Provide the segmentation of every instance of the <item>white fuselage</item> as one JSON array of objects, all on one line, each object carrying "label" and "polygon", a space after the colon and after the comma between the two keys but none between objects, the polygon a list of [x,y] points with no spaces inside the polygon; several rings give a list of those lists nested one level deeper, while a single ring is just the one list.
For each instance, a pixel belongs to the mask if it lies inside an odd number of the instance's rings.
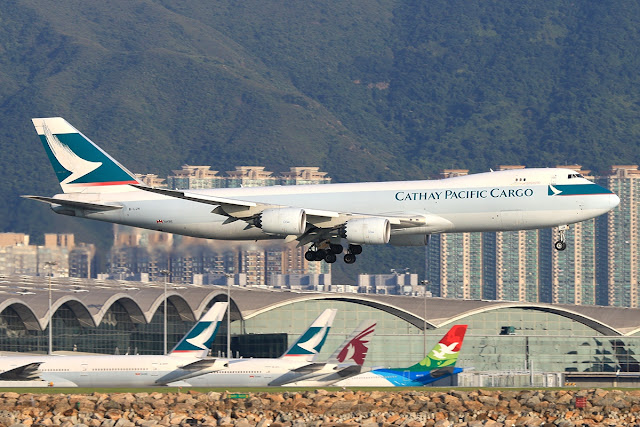
[{"label": "white fuselage", "polygon": [[264,387],[269,386],[271,382],[276,380],[285,375],[290,374],[292,370],[310,364],[304,358],[292,357],[285,357],[276,359],[264,359],[260,358],[252,359],[230,359],[228,367],[217,371],[194,377],[185,380],[185,382],[195,387]]},{"label": "white fuselage", "polygon": [[182,366],[201,359],[192,356],[136,355],[103,355],[59,356],[53,355],[33,356],[14,356],[0,357],[0,373],[32,363],[41,363],[38,369],[39,378],[52,386],[71,387],[136,387],[155,386],[158,379],[167,374],[175,372]]},{"label": "white fuselage", "polygon": [[[200,190],[189,190],[193,194],[213,196],[268,204],[373,216],[398,215],[418,215],[427,218],[424,226],[391,229],[391,235],[453,232],[496,231],[545,228],[580,222],[606,213],[620,202],[616,195],[567,169],[521,169],[483,173],[439,180],[265,187]],[[266,239],[281,238],[285,236],[268,234],[255,227],[247,227],[244,221],[229,222],[227,217],[213,213],[215,205],[180,199],[144,191],[130,189],[133,191],[64,195],[75,199],[99,203],[119,203],[124,209],[98,212],[76,209],[75,215],[88,218],[191,236],[227,240]]]}]

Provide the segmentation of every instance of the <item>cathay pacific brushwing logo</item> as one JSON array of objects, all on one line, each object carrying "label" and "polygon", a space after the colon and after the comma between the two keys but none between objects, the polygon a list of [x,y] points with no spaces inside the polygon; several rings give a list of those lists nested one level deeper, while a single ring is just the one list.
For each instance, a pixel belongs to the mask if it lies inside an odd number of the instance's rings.
[{"label": "cathay pacific brushwing logo", "polygon": [[[193,348],[184,348],[190,346],[183,344],[179,345],[176,350],[180,351],[203,350],[208,349],[208,342],[214,334],[217,328],[218,322],[211,322],[195,336],[187,338],[184,340],[186,344],[190,344]],[[194,333],[198,333],[195,330]]]},{"label": "cathay pacific brushwing logo", "polygon": [[[298,356],[302,355],[315,354],[319,353],[319,350],[323,344],[329,329],[328,325],[321,328],[313,327],[309,328],[296,344],[285,356]],[[317,333],[313,331],[317,329]]]},{"label": "cathay pacific brushwing logo", "polygon": [[329,328],[325,326],[321,329],[307,341],[298,343],[298,346],[312,354],[318,353],[318,350],[315,348],[321,343],[322,343]]},{"label": "cathay pacific brushwing logo", "polygon": [[554,186],[553,185],[549,185],[548,190],[548,195],[550,196],[554,195],[558,195],[562,193],[563,191],[558,189]]},{"label": "cathay pacific brushwing logo", "polygon": [[61,184],[68,184],[90,173],[102,165],[102,162],[91,162],[80,157],[75,153],[66,145],[59,140],[50,130],[45,124],[43,127],[45,138],[53,154],[62,167],[72,173],[61,182]]}]

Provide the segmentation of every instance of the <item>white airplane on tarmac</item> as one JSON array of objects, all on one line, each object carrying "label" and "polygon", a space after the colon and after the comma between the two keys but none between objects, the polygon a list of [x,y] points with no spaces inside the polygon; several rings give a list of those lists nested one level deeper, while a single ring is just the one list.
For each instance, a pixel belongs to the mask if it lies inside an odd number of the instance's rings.
[{"label": "white airplane on tarmac", "polygon": [[226,361],[215,359],[209,360],[205,359],[214,340],[227,308],[228,302],[217,302],[208,311],[167,355],[80,355],[76,356],[42,355],[7,356],[0,357],[0,387],[5,383],[13,387],[33,381],[43,381],[50,386],[63,387],[141,387],[157,385],[157,379],[170,373],[179,374],[189,371],[194,366],[201,366],[203,362],[210,366],[223,367]]},{"label": "white airplane on tarmac", "polygon": [[343,241],[348,244],[344,262],[354,263],[364,244],[375,245],[421,246],[426,244],[431,233],[445,233],[518,230],[560,227],[560,239],[554,244],[557,250],[566,249],[565,232],[569,225],[607,213],[619,204],[618,196],[569,169],[541,168],[495,171],[438,180],[357,183],[194,190],[171,190],[149,187],[138,181],[134,175],[62,118],[33,118],[34,125],[64,192],[51,197],[29,196],[24,197],[48,203],[56,213],[190,236],[226,240],[282,239],[311,245],[305,256],[309,261],[336,262],[336,255],[344,252]]},{"label": "white airplane on tarmac", "polygon": [[311,365],[320,352],[325,342],[337,313],[337,309],[325,309],[314,321],[304,333],[292,344],[282,356],[278,358],[214,359],[215,363],[208,366],[206,361],[190,366],[194,369],[184,370],[177,370],[157,379],[156,385],[189,385],[205,387],[258,386],[267,386],[270,380],[286,373],[292,369]]}]

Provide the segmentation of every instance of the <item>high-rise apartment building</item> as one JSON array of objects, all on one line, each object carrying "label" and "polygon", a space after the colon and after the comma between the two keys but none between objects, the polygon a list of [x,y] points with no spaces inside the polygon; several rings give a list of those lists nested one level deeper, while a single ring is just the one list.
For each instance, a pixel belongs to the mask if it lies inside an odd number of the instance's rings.
[{"label": "high-rise apartment building", "polygon": [[322,184],[327,184],[331,183],[331,178],[327,176],[327,172],[320,172],[318,167],[291,167],[290,171],[280,173],[281,185],[299,185]]},{"label": "high-rise apartment building", "polygon": [[[427,278],[430,290],[436,296],[451,298],[491,299],[502,300],[575,304],[596,304],[596,224],[595,219],[572,225],[567,235],[568,248],[564,251],[556,251],[552,245],[558,238],[558,229],[552,229],[497,232],[445,234],[432,236],[427,249]],[[441,173],[442,178],[467,174],[467,170],[446,170]],[[579,165],[569,167],[589,178],[588,171],[583,171]],[[521,165],[499,166],[500,170],[525,168]]]},{"label": "high-rise apartment building", "polygon": [[236,166],[235,171],[227,171],[228,178],[227,179],[227,187],[233,188],[242,187],[256,187],[273,186],[278,184],[278,179],[271,171],[265,171],[263,166]]},{"label": "high-rise apartment building", "polygon": [[169,175],[167,178],[167,186],[172,189],[202,189],[226,187],[226,178],[218,175],[218,171],[212,171],[210,166],[201,166],[183,165],[181,170],[173,170],[173,175]]},{"label": "high-rise apartment building", "polygon": [[613,191],[621,198],[619,206],[604,216],[597,219],[598,253],[598,304],[622,307],[639,307],[639,298],[640,262],[638,255],[640,248],[640,239],[638,223],[638,218],[640,199],[640,172],[637,165],[614,165],[607,176],[599,177],[597,182]]}]

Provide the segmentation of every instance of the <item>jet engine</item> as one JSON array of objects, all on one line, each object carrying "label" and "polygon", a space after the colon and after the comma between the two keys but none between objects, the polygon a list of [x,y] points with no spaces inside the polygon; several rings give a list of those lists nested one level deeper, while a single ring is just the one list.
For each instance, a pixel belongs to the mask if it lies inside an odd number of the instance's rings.
[{"label": "jet engine", "polygon": [[343,227],[342,234],[350,243],[363,244],[385,244],[389,242],[390,236],[390,222],[385,218],[364,218],[360,219],[355,219],[347,221]]},{"label": "jet engine", "polygon": [[430,236],[429,234],[392,234],[389,241],[390,244],[396,246],[425,246],[428,244]]},{"label": "jet engine", "polygon": [[290,235],[299,235],[305,232],[306,226],[306,214],[304,210],[299,208],[275,208],[271,209],[267,209],[260,213],[255,222],[255,225],[267,233],[273,234]]}]

